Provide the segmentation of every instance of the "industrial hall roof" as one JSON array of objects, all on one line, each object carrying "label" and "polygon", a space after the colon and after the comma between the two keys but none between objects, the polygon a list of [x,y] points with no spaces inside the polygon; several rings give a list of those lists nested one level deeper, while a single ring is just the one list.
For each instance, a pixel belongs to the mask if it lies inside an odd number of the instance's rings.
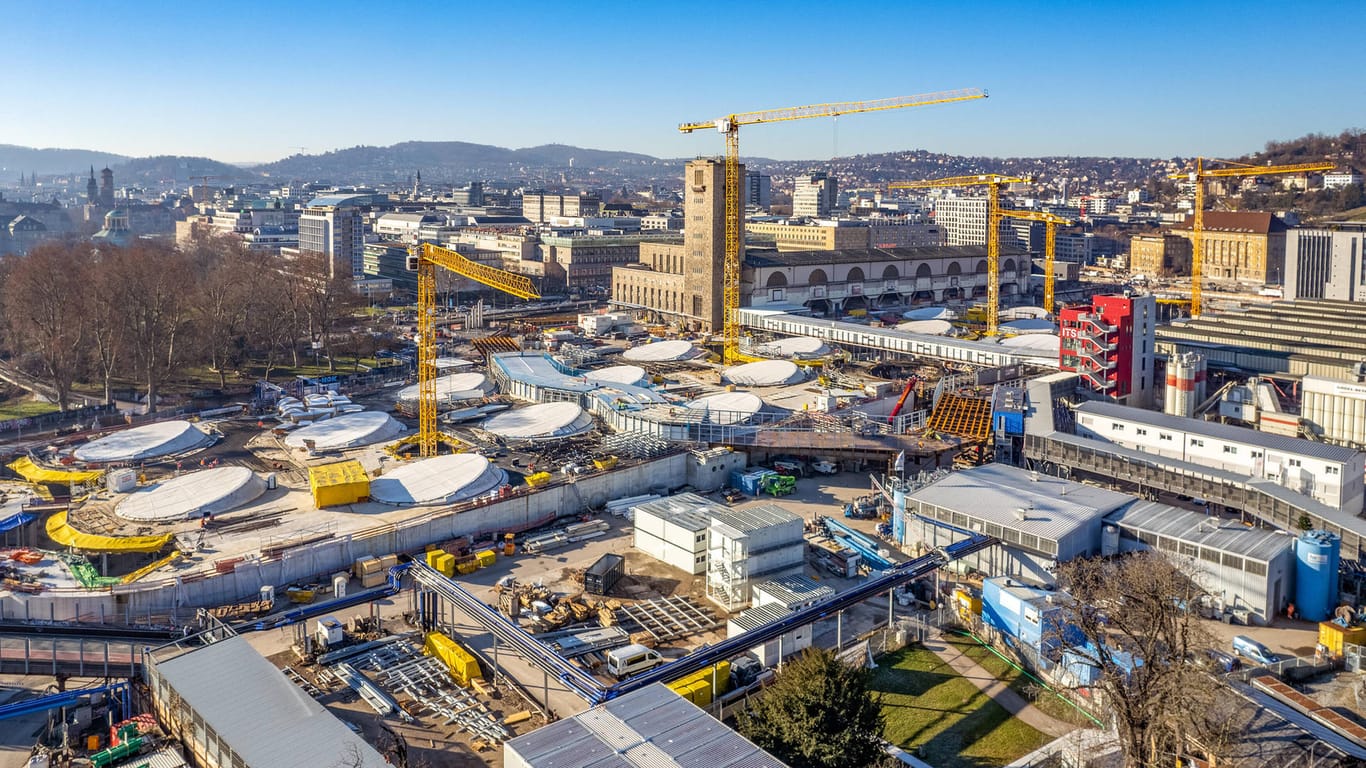
[{"label": "industrial hall roof", "polygon": [[[987,247],[983,245],[961,246],[923,246],[880,249],[876,248],[798,251],[784,252],[749,249],[746,254],[745,265],[751,267],[816,266],[835,264],[898,261],[914,261],[949,258],[987,258]],[[1015,248],[1002,247],[1001,256],[1024,256],[1025,252]],[[867,279],[880,279],[881,275],[869,275]]]},{"label": "industrial hall roof", "polygon": [[316,766],[347,765],[356,768],[385,768],[389,765],[376,750],[348,729],[343,722],[291,681],[241,637],[233,637],[157,663],[155,671],[249,768],[274,768],[278,766]]},{"label": "industrial hall roof", "polygon": [[505,745],[505,761],[512,765],[512,755],[521,759],[517,764],[543,768],[699,768],[785,768],[785,765],[662,684],[656,683],[569,718],[508,741]]},{"label": "industrial hall roof", "polygon": [[1270,561],[1292,546],[1294,539],[1284,533],[1256,528],[1161,503],[1148,501],[1137,501],[1107,517],[1107,521],[1135,531],[1143,531],[1262,561]]},{"label": "industrial hall roof", "polygon": [[[1131,501],[1133,496],[1029,471],[1003,464],[989,464],[954,472],[908,495],[907,499],[960,513],[966,516],[1051,540],[1057,541]],[[1023,510],[1024,520],[1020,519],[1019,510]]]},{"label": "industrial hall roof", "polygon": [[1194,433],[1215,439],[1252,445],[1289,454],[1308,456],[1334,462],[1350,462],[1358,452],[1348,448],[1268,433],[1258,430],[1191,418],[1182,417],[1101,401],[1090,401],[1078,405],[1075,410],[1077,414],[1090,414],[1184,432]]}]

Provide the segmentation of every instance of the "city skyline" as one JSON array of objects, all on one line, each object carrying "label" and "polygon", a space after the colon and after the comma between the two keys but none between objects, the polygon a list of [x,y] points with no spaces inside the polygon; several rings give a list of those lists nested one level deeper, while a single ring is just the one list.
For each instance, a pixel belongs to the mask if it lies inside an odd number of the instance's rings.
[{"label": "city skyline", "polygon": [[[977,9],[844,7],[804,2],[731,8],[715,3],[694,3],[686,13],[651,4],[609,17],[597,7],[526,2],[483,7],[407,4],[390,11],[355,2],[234,5],[233,14],[155,1],[137,15],[93,13],[81,2],[10,8],[5,63],[26,75],[14,81],[0,114],[0,143],[95,150],[128,155],[198,155],[235,163],[268,162],[294,154],[409,141],[465,141],[513,148],[555,143],[676,158],[720,152],[723,142],[710,132],[681,136],[676,124],[744,111],[980,86],[992,95],[985,101],[804,122],[744,132],[743,153],[787,161],[912,149],[967,155],[1235,156],[1258,150],[1269,140],[1341,131],[1362,123],[1357,107],[1366,88],[1317,37],[1343,4],[1320,4],[1313,15],[1288,15],[1269,3],[1153,4],[1143,11],[1060,2],[1031,7],[987,2]],[[1294,57],[1254,47],[1274,21],[1276,38],[1294,49]],[[727,65],[722,27],[741,40]]]}]

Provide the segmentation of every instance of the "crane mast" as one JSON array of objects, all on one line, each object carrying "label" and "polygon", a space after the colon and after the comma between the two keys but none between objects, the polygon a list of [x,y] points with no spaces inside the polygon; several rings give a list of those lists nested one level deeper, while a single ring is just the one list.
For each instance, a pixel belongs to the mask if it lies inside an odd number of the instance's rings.
[{"label": "crane mast", "polygon": [[999,191],[1002,186],[1013,183],[1032,183],[1033,179],[1029,177],[1014,177],[994,174],[957,176],[921,181],[897,182],[889,184],[889,188],[902,189],[951,188],[977,186],[985,186],[987,190],[987,246],[988,252],[987,319],[985,336],[993,337],[999,334],[999,294],[1000,242],[999,229],[1003,217],[999,204]]},{"label": "crane mast", "polygon": [[742,267],[740,223],[741,219],[738,130],[740,126],[822,117],[951,103],[986,98],[988,93],[980,89],[962,89],[935,93],[866,101],[840,102],[770,110],[738,113],[714,120],[679,124],[679,131],[684,133],[713,128],[724,134],[726,144],[725,167],[725,223],[723,273],[722,357],[725,364],[733,364],[740,359],[739,347],[740,327],[738,312],[740,304],[740,287]]},{"label": "crane mast", "polygon": [[1205,181],[1209,179],[1329,171],[1336,166],[1332,163],[1307,163],[1273,166],[1256,166],[1233,164],[1228,161],[1210,160],[1236,166],[1236,167],[1205,169],[1205,158],[1197,157],[1193,171],[1171,174],[1168,178],[1187,179],[1194,183],[1194,210],[1192,220],[1191,295],[1191,317],[1199,317],[1202,311],[1202,290]]},{"label": "crane mast", "polygon": [[1008,218],[1044,222],[1046,229],[1045,252],[1045,273],[1043,307],[1050,317],[1055,313],[1055,289],[1054,268],[1056,253],[1056,229],[1058,225],[1071,226],[1075,223],[1069,219],[1049,213],[1036,211],[1001,210],[1001,216]]},{"label": "crane mast", "polygon": [[419,455],[425,458],[437,455],[440,434],[437,422],[436,363],[437,352],[435,336],[436,274],[439,267],[522,299],[535,299],[541,297],[527,276],[504,271],[471,261],[455,251],[428,243],[410,246],[408,258],[408,268],[417,272],[418,294],[417,330],[418,426],[418,441]]}]

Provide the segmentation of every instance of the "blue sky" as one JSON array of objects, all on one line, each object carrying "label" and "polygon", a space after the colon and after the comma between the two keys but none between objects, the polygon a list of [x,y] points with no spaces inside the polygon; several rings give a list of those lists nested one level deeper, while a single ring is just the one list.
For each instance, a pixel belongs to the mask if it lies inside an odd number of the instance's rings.
[{"label": "blue sky", "polygon": [[0,57],[8,74],[0,108],[0,144],[97,149],[131,155],[202,155],[229,161],[269,161],[289,154],[413,140],[459,140],[519,148],[552,142],[676,157],[720,151],[716,133],[678,134],[676,124],[741,111],[978,87],[990,91],[990,100],[749,128],[742,133],[742,153],[790,160],[911,149],[982,155],[1236,155],[1261,148],[1265,141],[1366,125],[1366,76],[1346,52],[1363,19],[1359,3],[1105,3],[805,2],[367,2],[136,2],[120,4],[50,0],[7,6]]}]

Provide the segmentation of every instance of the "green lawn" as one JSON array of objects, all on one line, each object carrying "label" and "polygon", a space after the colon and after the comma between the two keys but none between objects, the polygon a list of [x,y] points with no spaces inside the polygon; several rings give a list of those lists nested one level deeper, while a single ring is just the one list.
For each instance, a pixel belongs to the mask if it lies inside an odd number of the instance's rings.
[{"label": "green lawn", "polygon": [[[55,412],[59,409],[55,404],[51,403],[33,400],[27,397],[23,397],[0,404],[0,421],[22,418],[30,418]],[[79,405],[79,398],[76,404]]]},{"label": "green lawn", "polygon": [[980,768],[1003,765],[1042,746],[1050,740],[1048,736],[1017,720],[968,681],[959,676],[932,652],[915,645],[880,658],[872,687],[883,694],[883,709],[886,719],[886,739],[939,768]]},{"label": "green lawn", "polygon": [[957,647],[962,653],[975,661],[988,672],[1008,685],[1046,714],[1062,721],[1085,727],[1095,725],[1069,703],[1043,688],[1040,684],[1002,658],[971,638],[946,633],[944,639],[950,644]]}]

